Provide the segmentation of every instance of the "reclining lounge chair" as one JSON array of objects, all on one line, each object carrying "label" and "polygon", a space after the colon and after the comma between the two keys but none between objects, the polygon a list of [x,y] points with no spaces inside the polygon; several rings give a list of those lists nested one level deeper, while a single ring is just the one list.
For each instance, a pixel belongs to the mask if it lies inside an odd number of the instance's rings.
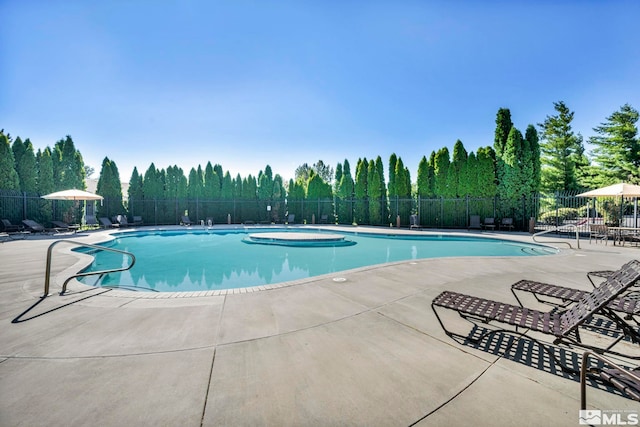
[{"label": "reclining lounge chair", "polygon": [[474,339],[448,330],[438,314],[436,307],[454,310],[463,318],[475,324],[474,320],[488,324],[493,321],[515,327],[518,334],[518,327],[554,336],[553,344],[566,344],[620,355],[611,348],[621,340],[619,339],[604,349],[581,342],[579,327],[597,313],[615,321],[634,342],[640,343],[638,333],[631,328],[606,306],[640,280],[640,262],[635,260],[629,262],[608,277],[606,281],[590,293],[585,294],[580,300],[565,310],[552,310],[547,312],[449,291],[443,292],[432,301],[432,309],[445,333],[451,337],[458,337],[480,342],[485,336],[498,332],[515,332],[511,330],[491,330]]},{"label": "reclining lounge chair", "polygon": [[27,219],[22,221],[26,228],[30,231],[36,233],[43,233],[47,231],[44,226],[32,220]]}]

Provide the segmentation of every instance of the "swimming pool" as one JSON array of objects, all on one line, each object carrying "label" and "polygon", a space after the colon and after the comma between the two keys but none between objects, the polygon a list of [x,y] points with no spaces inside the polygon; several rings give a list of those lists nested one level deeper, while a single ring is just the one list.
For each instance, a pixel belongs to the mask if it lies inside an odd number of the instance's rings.
[{"label": "swimming pool", "polygon": [[[82,280],[85,284],[143,291],[173,292],[222,290],[275,284],[384,263],[450,256],[534,256],[555,254],[558,250],[544,246],[489,238],[445,235],[411,235],[339,232],[330,231],[333,240],[343,240],[349,244],[327,244],[331,239],[320,240],[323,244],[314,244],[314,237],[294,239],[295,244],[280,241],[273,245],[272,239],[262,239],[268,244],[261,244],[260,233],[282,233],[286,236],[302,237],[302,233],[308,235],[312,232],[320,238],[329,233],[320,230],[300,229],[199,229],[139,231],[116,233],[113,240],[103,245],[133,253],[136,257],[136,264],[130,271],[105,275],[99,281],[95,275]],[[94,271],[128,265],[128,257],[105,251],[91,251],[95,261],[84,271]],[[337,234],[345,239],[336,239]]]}]

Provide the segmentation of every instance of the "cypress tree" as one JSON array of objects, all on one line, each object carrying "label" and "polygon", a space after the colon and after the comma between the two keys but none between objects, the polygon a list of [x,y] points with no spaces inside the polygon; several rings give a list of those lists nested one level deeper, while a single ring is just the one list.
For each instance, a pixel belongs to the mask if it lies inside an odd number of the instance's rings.
[{"label": "cypress tree", "polygon": [[[48,194],[54,192],[53,166],[50,147],[46,147],[43,151],[38,150],[36,155],[37,171],[37,188],[36,192],[42,195]],[[42,200],[39,207],[40,215],[39,219],[48,224],[53,218],[53,212],[52,205],[49,201]]]},{"label": "cypress tree", "polygon": [[513,127],[510,110],[507,108],[499,108],[496,118],[496,126],[494,138],[494,148],[497,158],[502,157],[504,150],[506,146],[508,137],[512,127]]},{"label": "cypress tree", "polygon": [[390,199],[393,199],[397,197],[396,180],[396,171],[397,157],[395,153],[392,153],[389,160],[389,173],[388,194]]},{"label": "cypress tree", "polygon": [[29,193],[35,193],[37,190],[37,177],[36,160],[33,146],[30,140],[26,139],[23,143],[19,137],[17,137],[12,147],[14,154],[14,159],[16,166],[16,171],[19,177],[21,191]]},{"label": "cypress tree", "polygon": [[273,222],[277,222],[284,217],[286,193],[282,176],[277,173],[273,179],[272,202],[271,215],[270,220]]},{"label": "cypress tree", "polygon": [[535,127],[530,124],[527,128],[525,134],[525,139],[527,143],[530,155],[531,163],[531,185],[530,192],[537,192],[540,190],[541,178],[541,168],[540,149],[538,133]]},{"label": "cypress tree", "polygon": [[368,162],[366,158],[362,159],[359,159],[356,168],[356,177],[354,185],[354,193],[355,203],[354,210],[355,222],[358,224],[369,224],[368,190],[367,174],[368,168]]},{"label": "cypress tree", "polygon": [[372,225],[382,225],[386,223],[386,219],[383,219],[382,188],[382,180],[378,169],[374,160],[370,160],[367,169],[368,194],[369,200],[368,204],[369,210],[369,220]]},{"label": "cypress tree", "polygon": [[338,223],[343,224],[353,224],[353,205],[354,181],[350,171],[350,165],[347,159],[345,159],[342,169],[342,174],[336,194],[338,201],[337,211]]},{"label": "cypress tree", "polygon": [[97,185],[97,193],[105,198],[97,208],[98,217],[111,217],[125,213],[122,194],[121,182],[117,166],[106,156],[102,163],[100,175]]},{"label": "cypress tree", "polygon": [[477,154],[477,165],[476,175],[478,184],[476,193],[478,197],[493,197],[497,194],[496,173],[496,165],[495,152],[490,146],[479,148]]},{"label": "cypress tree", "polygon": [[[163,199],[162,188],[163,184],[160,179],[160,173],[152,162],[144,174],[143,181],[142,191],[145,203],[144,206],[143,216],[156,224],[160,223],[161,216],[156,208],[158,203]],[[173,223],[179,223],[179,216],[174,219]]]},{"label": "cypress tree", "polygon": [[405,225],[409,223],[409,217],[411,213],[412,200],[411,199],[411,182],[409,170],[404,165],[402,159],[398,157],[395,169],[396,183],[396,188],[398,199],[398,207],[397,214],[400,215],[401,220],[401,224]]},{"label": "cypress tree", "polygon": [[383,162],[380,156],[377,156],[376,161],[376,165],[377,173],[379,177],[380,181],[381,195],[380,200],[382,212],[382,223],[387,224],[390,216],[387,195],[387,190],[384,177],[385,177],[384,170]]},{"label": "cypress tree", "polygon": [[19,190],[20,188],[19,176],[16,170],[14,156],[10,143],[9,138],[4,134],[4,130],[0,130],[0,189],[7,190]]},{"label": "cypress tree", "polygon": [[334,191],[336,195],[337,195],[340,182],[343,174],[342,165],[339,161],[338,163],[335,170],[334,183],[335,186]]},{"label": "cypress tree", "polygon": [[508,137],[506,147],[505,145],[502,157],[504,166],[503,174],[503,178],[499,186],[499,194],[502,201],[513,201],[522,195],[524,180],[521,161],[523,158],[523,140],[521,132],[517,128],[512,127]]},{"label": "cypress tree", "polygon": [[[451,197],[458,197],[462,196],[460,189],[461,183],[460,181],[462,168],[466,163],[468,156],[468,154],[463,144],[460,140],[457,140],[453,149],[453,159],[448,172],[448,195]],[[466,187],[466,183],[463,182],[461,186]]]},{"label": "cypress tree", "polygon": [[460,178],[458,190],[459,197],[476,196],[477,190],[477,171],[478,165],[477,158],[474,152],[471,152],[460,168]]},{"label": "cypress tree", "polygon": [[143,195],[143,182],[142,177],[135,166],[129,181],[128,194],[128,205],[129,211],[131,215],[142,216],[144,211],[143,208],[144,204]]},{"label": "cypress tree", "polygon": [[73,188],[82,189],[86,189],[85,180],[85,173],[84,164],[80,152],[76,150],[71,136],[67,135],[65,139],[57,142],[54,150],[59,153],[57,157],[59,158],[58,171],[55,170],[55,159],[54,162],[54,171],[57,175],[59,189],[69,189]]},{"label": "cypress tree", "polygon": [[418,167],[417,176],[417,195],[422,198],[426,198],[431,196],[430,192],[431,188],[430,187],[429,164],[425,155],[420,160]]},{"label": "cypress tree", "polygon": [[434,161],[434,194],[438,197],[449,197],[449,192],[448,188],[449,178],[448,178],[450,163],[450,158],[448,148],[442,147],[436,154]]}]

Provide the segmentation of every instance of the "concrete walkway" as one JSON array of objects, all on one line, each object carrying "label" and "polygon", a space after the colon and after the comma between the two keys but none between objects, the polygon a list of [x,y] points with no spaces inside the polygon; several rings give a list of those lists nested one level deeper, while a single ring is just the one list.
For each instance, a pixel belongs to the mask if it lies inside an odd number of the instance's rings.
[{"label": "concrete walkway", "polygon": [[[53,296],[42,299],[46,251],[53,238],[29,239],[0,243],[0,426],[364,426],[508,426],[578,426],[579,384],[575,378],[562,373],[550,358],[528,339],[516,340],[511,349],[505,344],[511,336],[499,336],[480,347],[456,342],[444,334],[431,309],[431,300],[445,288],[514,303],[509,285],[524,278],[589,289],[586,271],[619,268],[625,261],[640,258],[640,249],[582,242],[582,250],[567,250],[552,256],[501,258],[445,258],[395,263],[309,279],[278,289],[204,297],[148,298],[149,294],[89,288],[75,283],[66,296],[58,296],[61,280],[79,269],[78,258],[64,245],[55,251]],[[604,410],[640,410],[637,403],[601,388],[588,388],[589,406]],[[105,231],[72,235],[73,240],[96,242],[104,239]],[[557,353],[576,367],[580,350]],[[529,234],[505,233],[510,238],[531,242]],[[467,323],[454,316],[446,319],[454,327]],[[347,280],[334,282],[336,275]]]}]

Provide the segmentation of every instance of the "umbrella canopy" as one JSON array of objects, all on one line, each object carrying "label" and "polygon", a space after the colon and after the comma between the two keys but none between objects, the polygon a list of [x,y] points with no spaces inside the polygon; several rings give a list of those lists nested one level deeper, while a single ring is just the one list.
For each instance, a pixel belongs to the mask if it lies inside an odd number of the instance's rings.
[{"label": "umbrella canopy", "polygon": [[40,197],[44,199],[55,200],[101,200],[104,198],[99,195],[85,191],[76,189],[68,189],[70,190],[65,190],[48,194]]},{"label": "umbrella canopy", "polygon": [[593,190],[583,193],[576,195],[579,197],[596,197],[617,196],[636,197],[640,197],[640,186],[630,184],[622,183],[617,184]]}]

